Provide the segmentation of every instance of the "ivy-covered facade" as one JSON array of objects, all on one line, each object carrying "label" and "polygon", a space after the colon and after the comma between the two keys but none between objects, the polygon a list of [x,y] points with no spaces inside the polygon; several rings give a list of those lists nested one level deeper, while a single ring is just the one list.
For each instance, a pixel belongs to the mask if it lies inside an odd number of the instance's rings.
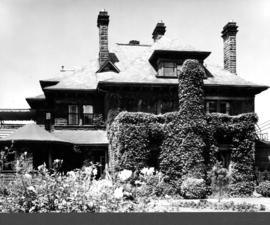
[{"label": "ivy-covered facade", "polygon": [[[232,196],[249,195],[253,193],[255,185],[255,142],[256,138],[255,125],[257,121],[256,115],[252,113],[248,113],[235,116],[230,116],[223,114],[206,114],[203,107],[204,99],[203,85],[204,71],[198,61],[194,60],[186,60],[179,76],[179,111],[156,116],[155,114],[139,113],[121,112],[110,125],[108,134],[110,143],[109,148],[111,163],[110,167],[112,172],[125,169],[138,170],[144,167],[149,167],[153,166],[167,175],[167,182],[171,183],[175,189],[179,189],[183,181],[189,178],[204,179],[206,184],[210,185],[210,179],[209,174],[215,163],[221,161],[231,174],[231,179],[229,187],[229,191]],[[226,155],[230,158],[225,159]]]},{"label": "ivy-covered facade", "polygon": [[[111,165],[118,161],[116,156],[111,155],[110,148],[121,149],[112,146],[123,144],[121,140],[116,142],[112,141],[125,131],[125,139],[130,143],[141,143],[134,146],[134,153],[125,152],[117,165],[124,163],[126,168],[132,167],[132,161],[137,162],[139,167],[143,166],[146,162],[150,165],[159,167],[171,173],[171,177],[179,176],[184,165],[178,164],[178,159],[168,160],[166,156],[176,154],[187,159],[187,168],[194,168],[193,163],[198,163],[198,171],[189,171],[196,174],[200,177],[208,168],[203,168],[202,159],[197,154],[195,158],[186,158],[186,153],[190,147],[190,142],[181,142],[181,152],[175,141],[179,135],[181,141],[186,136],[197,141],[196,151],[203,151],[209,146],[214,149],[229,149],[226,137],[218,137],[225,140],[218,146],[214,145],[208,139],[200,138],[201,132],[209,133],[205,125],[214,124],[214,119],[210,124],[208,116],[219,112],[217,118],[231,120],[233,116],[245,113],[254,113],[254,102],[255,96],[268,88],[267,86],[255,84],[244,79],[236,72],[236,55],[235,48],[229,49],[229,45],[236,45],[236,42],[229,42],[232,38],[236,39],[237,27],[236,23],[229,22],[222,30],[222,37],[224,41],[224,58],[225,64],[221,67],[208,64],[204,61],[210,56],[211,51],[199,50],[176,39],[170,39],[166,37],[166,25],[162,22],[157,23],[152,34],[151,44],[143,44],[136,40],[125,43],[109,44],[109,14],[105,10],[98,13],[97,21],[99,40],[99,53],[86,65],[76,69],[68,69],[62,66],[59,73],[52,78],[40,80],[41,95],[25,99],[31,108],[26,111],[19,112],[0,110],[0,121],[16,120],[20,118],[32,119],[40,126],[62,141],[70,143],[70,147],[58,145],[49,149],[41,142],[43,158],[49,166],[55,158],[65,158],[74,167],[82,166],[85,161],[92,161],[102,164],[101,173],[106,165]],[[198,60],[200,67],[200,75],[192,80],[193,73],[183,77],[185,73],[180,73],[183,69],[183,63],[188,59]],[[112,126],[112,130],[117,129],[116,133],[107,138],[107,131],[117,114],[122,111],[126,111],[130,113],[120,113],[115,121],[119,121],[119,127]],[[225,153],[218,156],[227,167],[231,156]],[[191,87],[198,84],[201,88],[185,93],[186,87]],[[7,145],[8,137],[3,135],[0,141],[1,146]],[[9,129],[8,125],[2,124],[2,130]],[[172,129],[175,133],[177,128],[177,135],[172,135]],[[161,147],[164,151],[157,155]],[[153,156],[149,159],[149,150]],[[130,121],[123,124],[122,120]],[[194,104],[199,107],[194,109]],[[194,129],[200,125],[200,129]],[[42,159],[36,159],[38,163]]]}]

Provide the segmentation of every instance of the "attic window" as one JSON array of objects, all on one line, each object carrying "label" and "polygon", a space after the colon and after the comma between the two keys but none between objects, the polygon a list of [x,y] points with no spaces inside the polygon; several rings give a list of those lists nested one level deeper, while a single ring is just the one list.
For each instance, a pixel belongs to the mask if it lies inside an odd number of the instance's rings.
[{"label": "attic window", "polygon": [[163,77],[177,77],[177,67],[176,63],[172,62],[161,62],[160,64],[159,62],[158,72],[158,76]]}]

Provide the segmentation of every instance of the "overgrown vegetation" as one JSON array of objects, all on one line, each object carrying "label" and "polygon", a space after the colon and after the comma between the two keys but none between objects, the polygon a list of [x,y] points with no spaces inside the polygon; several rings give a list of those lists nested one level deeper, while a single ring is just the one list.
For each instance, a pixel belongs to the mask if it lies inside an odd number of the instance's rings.
[{"label": "overgrown vegetation", "polygon": [[[153,168],[144,168],[139,171],[123,170],[117,173],[113,180],[108,174],[105,178],[99,180],[95,179],[97,172],[95,165],[88,166],[78,170],[70,171],[66,174],[60,173],[61,160],[55,160],[54,167],[51,171],[47,170],[45,164],[40,166],[35,171],[24,165],[24,154],[18,162],[16,167],[17,171],[15,180],[10,183],[5,189],[5,193],[0,193],[0,212],[22,212],[26,213],[57,212],[143,212],[164,211],[164,206],[166,211],[181,211],[181,208],[190,208],[198,210],[224,210],[245,212],[258,211],[264,211],[266,206],[252,204],[228,202],[217,203],[205,200],[196,201],[183,201],[176,195],[169,196],[171,193],[171,188],[164,180],[164,175]],[[183,184],[182,189],[188,196],[192,198],[199,193],[204,195],[205,184],[203,180],[193,180],[187,179]],[[161,200],[168,202],[164,205],[156,202]]]},{"label": "overgrown vegetation", "polygon": [[256,188],[257,193],[258,193],[265,197],[270,197],[270,181],[264,181],[260,183]]},{"label": "overgrown vegetation", "polygon": [[153,166],[165,174],[164,180],[174,189],[176,193],[181,193],[181,183],[188,178],[197,179],[203,179],[209,188],[211,184],[211,177],[209,174],[215,164],[219,159],[219,149],[223,144],[227,144],[231,162],[229,168],[231,176],[230,183],[227,190],[231,196],[244,196],[251,195],[254,190],[254,178],[255,124],[257,121],[257,116],[252,113],[232,116],[216,113],[205,115],[203,105],[203,82],[204,72],[199,63],[195,60],[186,60],[182,68],[179,78],[179,111],[168,113],[161,115],[155,115],[147,113],[137,113],[123,112],[119,113],[111,124],[108,131],[109,143],[109,150],[112,172],[119,171],[125,169],[139,170],[144,167]]}]

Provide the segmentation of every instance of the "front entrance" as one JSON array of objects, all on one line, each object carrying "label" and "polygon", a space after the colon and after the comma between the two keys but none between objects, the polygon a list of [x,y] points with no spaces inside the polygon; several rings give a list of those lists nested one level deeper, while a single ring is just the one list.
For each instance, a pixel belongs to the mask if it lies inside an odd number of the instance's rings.
[{"label": "front entrance", "polygon": [[223,144],[219,146],[219,151],[217,155],[217,158],[220,163],[221,161],[221,163],[223,167],[228,169],[230,164],[231,158],[231,146],[228,144]]}]

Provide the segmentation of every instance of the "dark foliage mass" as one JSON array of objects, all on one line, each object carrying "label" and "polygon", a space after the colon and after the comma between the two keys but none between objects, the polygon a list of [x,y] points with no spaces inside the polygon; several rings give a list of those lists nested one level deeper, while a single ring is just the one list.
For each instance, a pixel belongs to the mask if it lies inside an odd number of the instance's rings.
[{"label": "dark foliage mass", "polygon": [[204,96],[203,87],[203,82],[204,72],[200,64],[195,60],[186,60],[179,76],[179,111],[167,113],[162,115],[157,115],[139,112],[135,113],[129,112],[120,112],[108,128],[109,146],[109,155],[111,159],[111,163],[110,168],[114,171],[125,169],[137,170],[146,167],[154,167],[158,169],[166,175],[166,181],[172,185],[175,189],[181,192],[181,185],[186,178],[203,179],[209,187],[212,179],[207,175],[216,162],[220,144],[229,143],[231,151],[231,158],[230,169],[232,176],[229,188],[231,195],[250,195],[254,189],[254,155],[255,123],[257,120],[256,114],[244,114],[237,116],[231,116],[217,113],[205,115],[203,103]]},{"label": "dark foliage mass", "polygon": [[257,193],[258,193],[265,197],[270,197],[270,181],[264,181],[260,183],[256,188]]}]

